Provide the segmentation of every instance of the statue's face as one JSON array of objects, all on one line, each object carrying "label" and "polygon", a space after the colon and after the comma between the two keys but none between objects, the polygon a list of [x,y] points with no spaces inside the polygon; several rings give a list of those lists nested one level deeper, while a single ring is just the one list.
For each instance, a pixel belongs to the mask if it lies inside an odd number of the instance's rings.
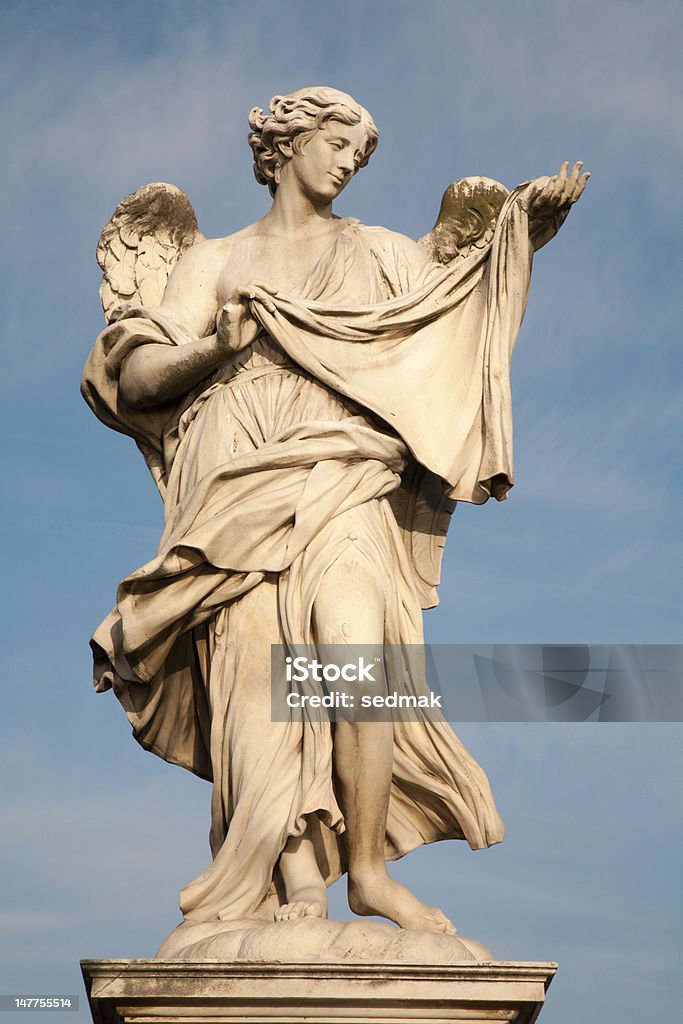
[{"label": "statue's face", "polygon": [[300,153],[293,153],[286,165],[287,175],[297,182],[299,189],[315,201],[330,201],[337,197],[356,172],[366,139],[362,125],[346,125],[337,121],[329,121],[305,142]]}]

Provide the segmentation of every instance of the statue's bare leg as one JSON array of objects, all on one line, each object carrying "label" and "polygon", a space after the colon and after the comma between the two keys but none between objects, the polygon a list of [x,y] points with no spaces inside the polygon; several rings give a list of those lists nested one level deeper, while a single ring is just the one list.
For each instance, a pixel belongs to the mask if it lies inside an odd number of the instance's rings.
[{"label": "statue's bare leg", "polygon": [[[405,887],[391,878],[387,871],[384,851],[393,759],[393,723],[381,721],[364,722],[338,721],[335,727],[334,744],[334,762],[339,798],[346,825],[345,837],[348,856],[348,895],[350,908],[360,916],[377,915],[393,921],[401,927],[455,934],[455,927],[440,910],[422,903]],[[314,627],[318,643],[328,645],[373,644],[380,650],[384,639],[384,596],[381,582],[365,557],[350,548],[325,574],[314,607]]]},{"label": "statue's bare leg", "polygon": [[304,917],[327,917],[327,894],[325,882],[318,868],[309,825],[303,836],[289,839],[280,857],[279,864],[285,887],[287,902],[279,907],[275,913],[275,921],[289,921]]}]

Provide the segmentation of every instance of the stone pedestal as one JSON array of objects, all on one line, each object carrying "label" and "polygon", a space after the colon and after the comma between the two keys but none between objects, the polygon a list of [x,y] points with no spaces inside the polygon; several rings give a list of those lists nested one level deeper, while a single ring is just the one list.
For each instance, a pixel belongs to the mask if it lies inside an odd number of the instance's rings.
[{"label": "stone pedestal", "polygon": [[276,1022],[403,1024],[426,1021],[432,1024],[464,1024],[468,1022],[509,1022],[530,1024],[538,1018],[546,991],[558,965],[551,963],[496,962],[429,964],[353,962],[319,963],[189,961],[149,959],[127,960],[82,960],[82,971],[95,1024],[201,1024]]}]

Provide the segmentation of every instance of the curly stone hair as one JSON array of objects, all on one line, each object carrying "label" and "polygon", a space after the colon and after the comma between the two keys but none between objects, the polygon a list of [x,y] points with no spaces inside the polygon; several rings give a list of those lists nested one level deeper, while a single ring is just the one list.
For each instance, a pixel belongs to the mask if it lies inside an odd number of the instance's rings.
[{"label": "curly stone hair", "polygon": [[281,148],[284,143],[290,143],[294,152],[300,153],[305,142],[331,119],[349,125],[361,124],[365,130],[365,144],[357,167],[364,167],[377,146],[378,131],[371,115],[348,94],[328,87],[310,87],[285,95],[277,95],[272,98],[269,105],[270,114],[265,114],[261,108],[255,106],[249,113],[249,125],[252,130],[247,139],[254,155],[254,173],[258,182],[268,186],[270,193],[273,197],[277,189],[279,170],[287,158]]}]

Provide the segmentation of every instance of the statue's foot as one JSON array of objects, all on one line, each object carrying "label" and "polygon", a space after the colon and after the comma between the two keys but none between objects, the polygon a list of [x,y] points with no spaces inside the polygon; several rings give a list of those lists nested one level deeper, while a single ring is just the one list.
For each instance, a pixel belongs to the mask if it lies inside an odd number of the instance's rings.
[{"label": "statue's foot", "polygon": [[385,873],[379,873],[349,880],[348,895],[351,911],[361,916],[380,916],[392,921],[404,929],[431,931],[451,935],[456,935],[456,929],[452,923],[439,909],[425,904],[418,900],[409,890]]},{"label": "statue's foot", "polygon": [[306,917],[327,918],[327,896],[325,887],[307,886],[294,891],[289,898],[289,902],[282,905],[275,911],[275,921],[291,921]]}]

